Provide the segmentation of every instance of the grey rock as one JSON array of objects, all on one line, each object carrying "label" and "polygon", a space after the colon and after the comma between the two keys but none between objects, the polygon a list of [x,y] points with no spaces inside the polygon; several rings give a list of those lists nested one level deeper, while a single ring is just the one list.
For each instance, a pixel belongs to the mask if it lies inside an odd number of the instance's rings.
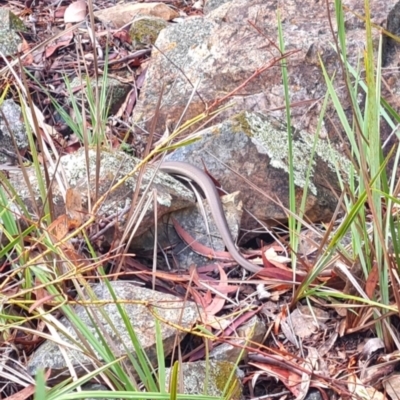
[{"label": "grey rock", "polygon": [[[16,153],[17,150],[22,152],[28,147],[28,138],[20,106],[15,103],[12,99],[10,99],[3,102],[0,107],[1,112],[0,115],[0,164],[5,164],[9,163],[14,164],[18,163],[18,159]],[[16,144],[17,149],[15,147]]]},{"label": "grey rock", "polygon": [[[133,169],[137,166],[138,160],[122,152],[111,152],[103,149],[100,154],[99,196],[107,194],[98,212],[98,221],[103,221],[106,228],[108,223],[114,221],[114,224],[103,232],[102,243],[106,245],[111,243],[117,237],[121,237],[125,227],[126,220],[136,186],[138,173],[132,174]],[[192,192],[178,181],[168,175],[160,173],[155,174],[155,167],[148,166],[142,180],[140,192],[147,201],[151,195],[156,195],[157,214],[160,218],[167,213],[186,207],[194,203],[195,199]],[[87,178],[86,158],[84,148],[62,157],[58,170],[62,169],[68,185],[81,193],[83,214],[88,213],[88,196],[95,200],[96,176],[96,150],[88,150],[90,178]],[[10,175],[10,181],[30,212],[35,213],[34,204],[21,171],[13,171]],[[63,191],[54,178],[53,183],[53,204],[56,217],[65,214],[65,204]],[[155,225],[154,218],[155,213],[153,207],[154,201],[149,201],[149,206],[135,235],[139,235]],[[25,168],[37,203],[40,207],[41,201],[38,184],[34,168]],[[120,181],[118,188],[110,192],[110,188]],[[88,194],[88,182],[89,182],[90,193]],[[51,175],[55,172],[50,169]],[[149,185],[149,190],[145,191]]]},{"label": "grey rock", "polygon": [[[182,113],[188,101],[186,94],[193,90],[193,86],[198,78],[204,80],[205,76],[195,65],[203,61],[198,53],[203,50],[207,52],[207,40],[217,25],[212,21],[207,21],[202,18],[195,17],[184,21],[183,23],[172,25],[160,32],[155,46],[161,51],[153,50],[150,63],[139,101],[135,108],[134,122],[146,131],[150,129],[150,121],[154,115],[155,105],[154,100],[159,97],[164,84],[163,103],[160,112],[160,117],[157,121],[157,128],[160,132],[164,131],[167,121],[170,117],[175,124],[178,120],[178,113]],[[204,105],[196,96],[196,100],[189,106],[189,112],[185,114],[185,119],[189,120],[193,116],[198,114],[204,109]],[[186,77],[182,77],[181,68],[185,73]]]},{"label": "grey rock", "polygon": [[[289,174],[287,136],[286,127],[276,120],[258,113],[245,112],[199,133],[199,140],[189,145],[179,148],[169,155],[166,159],[180,161],[185,160],[201,168],[205,165],[207,169],[228,193],[240,190],[245,209],[241,223],[241,229],[254,229],[257,225],[253,216],[269,225],[288,219],[284,207],[289,208]],[[330,219],[336,207],[337,199],[332,192],[331,188],[338,190],[336,167],[342,173],[345,180],[351,163],[330,146],[328,141],[319,138],[311,167],[310,179],[307,192],[306,215],[311,221],[322,221]],[[304,131],[295,132],[293,143],[294,171],[294,180],[296,187],[296,200],[299,207],[306,181],[307,172],[313,149],[314,137]],[[249,185],[249,180],[253,185]]]},{"label": "grey rock", "polygon": [[[96,392],[100,391],[109,392],[109,389],[104,385],[94,383],[90,383],[86,385],[85,385],[81,388],[83,392],[90,391],[96,391]],[[96,398],[96,400],[107,400],[110,398],[105,395],[105,397],[98,399],[100,398]],[[95,399],[91,397],[88,397],[84,400],[95,400]],[[119,400],[121,399],[116,399]]]},{"label": "grey rock", "polygon": [[[315,134],[323,100],[327,90],[321,67],[320,57],[330,76],[340,69],[338,57],[332,45],[332,34],[329,28],[326,2],[301,2],[290,0],[281,4],[278,0],[232,0],[219,6],[204,17],[190,18],[179,24],[171,25],[159,34],[138,104],[135,110],[134,121],[148,132],[161,89],[164,88],[162,107],[158,114],[157,129],[162,132],[167,124],[174,129],[186,107],[195,83],[200,82],[185,114],[186,121],[200,114],[217,98],[221,98],[240,86],[258,69],[268,66],[261,74],[240,89],[231,99],[233,107],[220,114],[212,121],[221,121],[230,115],[246,110],[268,113],[280,119],[285,120],[285,104],[280,63],[275,59],[281,56],[275,47],[278,29],[277,8],[280,12],[285,39],[286,51],[297,51],[287,61],[291,107],[292,123],[295,128]],[[365,33],[364,22],[349,13],[346,18],[347,55],[349,62],[356,66],[362,61],[365,43]],[[381,25],[397,1],[370,0],[372,23]],[[331,140],[338,140],[336,128],[341,125],[333,107],[328,107],[320,135],[328,135]],[[351,109],[341,76],[337,72],[334,84],[345,111],[350,115]],[[364,14],[364,0],[345,0],[342,4],[354,13]],[[396,73],[397,64],[389,64],[384,78],[392,77],[394,85],[390,88],[396,92],[400,87]],[[376,51],[379,43],[379,30],[373,30],[373,39]],[[247,22],[251,21],[262,30],[264,37]],[[335,24],[334,12],[331,8],[333,24]],[[137,130],[138,136],[142,135],[143,130]]]},{"label": "grey rock", "polygon": [[266,333],[266,326],[265,322],[261,321],[259,317],[255,315],[248,321],[237,329],[235,333],[230,336],[227,343],[222,343],[212,349],[210,353],[210,358],[215,359],[213,360],[227,361],[234,363],[238,361],[240,357],[245,358],[247,355],[247,350],[243,351],[243,346],[245,346],[253,348],[257,346],[256,343],[261,343]]},{"label": "grey rock", "polygon": [[203,12],[206,16],[208,14],[222,5],[226,3],[228,3],[232,1],[230,0],[207,0],[205,3]]},{"label": "grey rock", "polygon": [[[111,282],[116,297],[124,308],[130,323],[136,334],[141,345],[152,363],[157,363],[156,348],[155,316],[149,311],[152,306],[161,323],[162,336],[164,351],[166,355],[170,353],[177,337],[182,338],[182,334],[174,328],[173,324],[186,328],[190,328],[198,316],[198,309],[194,304],[180,299],[174,296],[139,287],[126,281]],[[80,298],[81,301],[93,299],[91,306],[76,306],[73,311],[96,339],[101,343],[97,329],[104,330],[106,339],[111,340],[108,344],[116,358],[128,353],[134,354],[135,350],[125,324],[106,285],[98,284],[93,287],[94,298],[86,294],[84,299]],[[93,348],[82,350],[72,341],[76,341],[84,347],[76,332],[76,327],[64,316],[59,322],[64,329],[66,334],[59,332],[61,340],[65,343],[73,346],[73,348],[64,345],[64,349],[79,375],[84,373],[82,366],[89,369],[93,367],[91,360],[87,355],[89,351],[93,352],[98,359],[102,360],[100,354]],[[66,363],[58,345],[54,342],[47,340],[34,353],[28,363],[28,370],[31,374],[35,374],[39,368],[51,368],[54,375],[59,375],[66,370]],[[95,306],[101,302],[101,306]]]},{"label": "grey rock", "polygon": [[4,30],[25,31],[27,30],[21,19],[19,17],[9,10],[5,8],[1,8],[0,11],[0,30]]},{"label": "grey rock", "polygon": [[323,398],[320,391],[316,389],[311,389],[307,394],[304,399],[305,400],[323,400]]},{"label": "grey rock", "polygon": [[15,54],[18,50],[18,46],[22,43],[22,39],[18,33],[20,31],[25,31],[26,29],[22,21],[14,14],[10,11],[4,8],[0,8],[0,51],[3,55],[8,56]]},{"label": "grey rock", "polygon": [[[394,6],[389,13],[387,19],[386,27],[387,31],[396,36],[400,36],[400,0]],[[395,56],[396,51],[395,50],[399,48],[399,42],[393,38],[388,36],[384,36],[383,39],[382,49],[383,65],[389,64],[389,58]]]},{"label": "grey rock", "polygon": [[[236,365],[225,361],[199,361],[196,362],[180,364],[179,368],[178,377],[183,377],[182,386],[183,384],[183,394],[197,395],[204,394],[221,398],[224,395],[233,400],[238,400],[244,398],[242,392],[242,386],[240,381],[241,373],[237,368],[233,375],[229,385],[227,385],[230,377]],[[166,369],[166,383],[170,380],[171,369]],[[178,391],[179,389],[179,380],[178,382]],[[166,390],[170,390],[167,386]],[[229,397],[227,395],[229,392]]]}]

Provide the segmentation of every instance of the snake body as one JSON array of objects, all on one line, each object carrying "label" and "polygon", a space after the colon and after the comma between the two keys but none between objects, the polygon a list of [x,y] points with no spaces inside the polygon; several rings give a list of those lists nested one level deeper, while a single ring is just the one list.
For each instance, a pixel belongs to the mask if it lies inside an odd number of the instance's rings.
[{"label": "snake body", "polygon": [[161,163],[159,170],[172,175],[180,176],[191,180],[197,184],[203,192],[209,204],[214,221],[227,249],[235,261],[249,272],[254,273],[260,272],[263,269],[253,264],[242,256],[237,249],[231,235],[218,192],[211,178],[202,170],[190,164],[184,162],[170,161]]}]

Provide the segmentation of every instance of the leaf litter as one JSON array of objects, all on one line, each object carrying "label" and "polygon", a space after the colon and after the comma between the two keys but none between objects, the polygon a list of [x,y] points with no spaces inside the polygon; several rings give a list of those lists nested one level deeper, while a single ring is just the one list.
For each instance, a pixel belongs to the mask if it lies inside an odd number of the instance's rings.
[{"label": "leaf litter", "polygon": [[[248,356],[242,363],[247,393],[256,396],[289,393],[296,399],[305,398],[310,388],[316,388],[324,399],[335,393],[343,397],[378,399],[385,398],[383,389],[396,395],[399,382],[398,374],[382,379],[393,372],[400,359],[396,352],[385,354],[382,344],[370,331],[359,332],[351,330],[358,327],[361,331],[371,319],[372,309],[368,305],[334,296],[341,293],[351,294],[358,285],[362,286],[367,299],[373,299],[378,282],[378,266],[375,264],[365,283],[353,274],[354,269],[347,275],[340,274],[340,267],[328,269],[310,285],[309,296],[291,308],[293,281],[302,282],[313,263],[312,255],[320,250],[320,238],[304,239],[298,255],[298,270],[292,271],[289,245],[284,239],[259,246],[261,250],[249,251],[247,257],[258,257],[269,274],[250,278],[238,267],[232,268],[234,263],[228,252],[217,252],[197,242],[173,221],[175,228],[195,252],[209,258],[210,264],[203,266],[192,266],[187,270],[170,269],[151,271],[145,255],[126,255],[122,275],[124,279],[135,279],[147,286],[154,282],[157,290],[188,297],[202,307],[204,328],[213,333],[212,348],[228,342],[247,351]],[[35,34],[34,39],[25,34],[23,44],[19,49],[24,56],[23,64],[32,76],[29,82],[33,101],[39,108],[44,121],[54,129],[54,137],[44,137],[48,145],[50,141],[61,154],[74,152],[79,145],[71,128],[67,126],[48,98],[49,92],[60,105],[67,106],[68,91],[65,85],[65,76],[76,70],[94,72],[91,60],[90,32],[82,29],[80,25],[68,26],[63,24],[79,22],[87,15],[86,2],[77,1],[61,7],[60,2],[46,3],[46,7],[14,1],[10,7],[29,23]],[[107,139],[117,148],[128,131],[126,127],[144,79],[150,50],[136,51],[130,47],[129,39],[123,30],[107,30],[99,25],[94,33],[99,46],[103,51],[108,47],[109,73],[134,70],[124,81],[135,87],[117,114],[120,120],[107,125]],[[80,202],[72,192],[68,192],[70,197],[65,214],[53,221],[47,231],[57,241],[61,241],[72,231],[84,223]],[[76,238],[75,244],[65,241],[60,249],[76,267],[85,268],[86,278],[90,281],[97,279],[96,268],[100,263],[91,263],[81,250],[82,240]],[[235,332],[255,315],[265,324],[264,338],[261,343],[234,341]],[[36,301],[30,306],[29,313],[52,302],[54,298],[42,288],[34,291]],[[202,342],[188,350],[187,355],[192,361],[204,358],[208,350]],[[23,343],[33,339],[31,335],[22,338],[15,329],[9,339],[29,353],[33,347]],[[83,54],[80,58],[72,45],[79,31],[81,36]],[[10,270],[11,261],[17,254],[12,254],[0,265],[2,274]],[[113,255],[105,253],[101,262],[107,261],[113,266]],[[195,14],[196,10],[176,2],[177,7]],[[315,294],[322,285],[326,293],[325,297]],[[171,249],[166,248],[159,255],[161,261]],[[4,285],[2,293],[12,293],[11,287]],[[303,237],[312,236],[312,230],[306,230]],[[195,2],[194,9],[200,8],[200,2]],[[106,0],[98,6],[108,7]],[[37,250],[44,250],[40,245],[35,244]],[[53,29],[60,32],[55,38]],[[112,267],[108,276],[113,277]]]}]

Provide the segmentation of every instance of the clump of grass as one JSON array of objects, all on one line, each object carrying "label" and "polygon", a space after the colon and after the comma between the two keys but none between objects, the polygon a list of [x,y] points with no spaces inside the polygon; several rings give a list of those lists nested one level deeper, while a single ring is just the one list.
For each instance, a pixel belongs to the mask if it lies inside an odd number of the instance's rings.
[{"label": "clump of grass", "polygon": [[[366,324],[369,318],[376,318],[375,328],[379,336],[383,338],[388,349],[399,348],[399,344],[389,317],[399,309],[398,290],[398,283],[395,277],[399,267],[398,225],[397,208],[399,202],[397,198],[399,183],[397,171],[400,152],[398,148],[393,147],[385,158],[383,154],[380,127],[384,120],[395,132],[397,128],[393,121],[399,121],[399,115],[381,98],[382,50],[382,40],[377,53],[373,47],[372,32],[368,2],[365,9],[366,47],[363,69],[352,67],[346,57],[346,35],[344,25],[344,17],[341,2],[337,1],[335,6],[338,35],[336,42],[336,48],[342,67],[341,74],[346,82],[347,94],[352,106],[352,121],[349,121],[334,87],[335,76],[329,77],[321,60],[321,65],[328,88],[327,95],[334,106],[341,125],[339,129],[345,133],[347,139],[346,144],[353,163],[349,182],[343,180],[338,166],[338,175],[343,195],[344,216],[338,228],[330,237],[325,250],[316,261],[313,269],[300,287],[296,291],[294,302],[302,297],[315,296],[340,299],[345,302],[365,304],[365,308],[357,309],[356,317],[348,318],[347,329],[363,329],[362,321]],[[337,292],[324,287],[313,288],[316,279],[339,255],[340,260],[348,267],[343,269],[345,277],[356,285],[357,293],[353,295]],[[365,287],[357,286],[354,265],[360,265]],[[365,93],[366,102],[361,106],[358,101],[360,90]],[[387,167],[389,159],[394,160],[392,172],[389,177]],[[344,248],[343,243],[345,237],[351,237],[351,244]],[[349,304],[349,315],[355,312]],[[394,296],[397,307],[391,305]]]}]

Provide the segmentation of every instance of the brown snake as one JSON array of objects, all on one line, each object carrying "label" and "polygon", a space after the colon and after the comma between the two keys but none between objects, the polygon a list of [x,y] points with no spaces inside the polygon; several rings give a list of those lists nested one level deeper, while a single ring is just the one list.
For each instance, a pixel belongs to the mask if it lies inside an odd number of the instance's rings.
[{"label": "brown snake", "polygon": [[159,170],[162,172],[187,178],[196,183],[202,190],[210,206],[213,218],[226,247],[234,260],[245,269],[253,273],[259,273],[263,268],[253,264],[242,256],[237,249],[231,235],[222,205],[216,188],[210,177],[202,170],[190,164],[184,162],[169,161],[161,163]]}]

